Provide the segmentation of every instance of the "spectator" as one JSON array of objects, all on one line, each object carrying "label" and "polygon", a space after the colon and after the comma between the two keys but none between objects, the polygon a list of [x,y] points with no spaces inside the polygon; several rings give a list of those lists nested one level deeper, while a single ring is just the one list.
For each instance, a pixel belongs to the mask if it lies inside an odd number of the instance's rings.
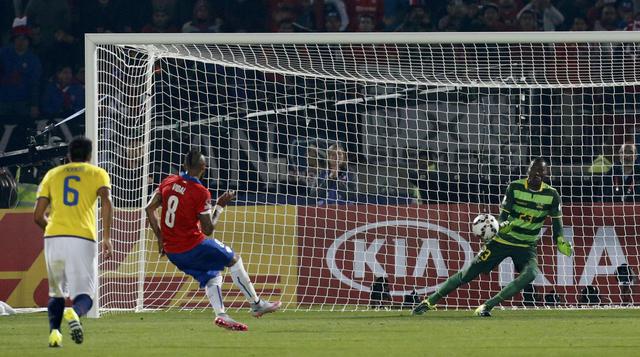
[{"label": "spectator", "polygon": [[324,31],[329,32],[340,32],[345,31],[343,30],[347,28],[344,25],[344,29],[339,14],[336,12],[330,12],[325,15],[324,22]]},{"label": "spectator", "polygon": [[320,173],[326,169],[326,159],[316,145],[312,143],[306,147],[306,162],[301,161],[291,168],[288,177],[286,192],[289,194],[293,194],[304,197],[313,195],[316,193],[318,186],[318,180]]},{"label": "spectator", "polygon": [[590,29],[586,19],[585,19],[581,17],[575,17],[571,26],[570,31],[589,31]]},{"label": "spectator", "polygon": [[436,165],[430,154],[428,150],[421,150],[418,154],[417,162],[412,166],[415,166],[408,171],[408,176],[411,189],[411,196],[415,198],[418,203],[422,204],[437,199],[438,190],[437,185],[437,180]]},{"label": "spectator", "polygon": [[479,31],[505,31],[509,30],[503,22],[500,16],[499,8],[493,3],[488,3],[483,6],[480,12],[480,16],[474,22],[474,27]]},{"label": "spectator", "polygon": [[313,144],[310,144],[307,149],[307,164],[306,169],[302,173],[304,182],[308,189],[313,190],[317,189],[318,183],[318,178],[321,172],[326,169],[326,159],[321,153],[321,152],[317,146]]},{"label": "spectator", "polygon": [[507,27],[512,29],[517,27],[517,16],[522,6],[521,2],[518,0],[499,0],[499,11],[500,17],[503,21],[503,22]]},{"label": "spectator", "polygon": [[175,33],[180,31],[177,26],[173,25],[172,20],[168,12],[161,10],[154,10],[153,15],[152,13],[151,23],[146,24],[142,29],[141,32],[146,33]]},{"label": "spectator", "polygon": [[[596,24],[595,23],[600,17],[604,6],[607,5],[615,4],[617,0],[597,0],[587,11],[587,18],[588,22],[592,25]],[[575,6],[576,5],[572,2],[571,6]]]},{"label": "spectator", "polygon": [[376,30],[376,26],[375,19],[373,15],[374,14],[368,14],[364,13],[359,16],[356,31],[359,32],[373,32]]},{"label": "spectator", "polygon": [[518,31],[539,31],[540,29],[538,25],[537,17],[535,12],[528,10],[520,13],[518,17]]},{"label": "spectator", "polygon": [[321,172],[318,178],[318,186],[315,192],[315,196],[319,205],[334,204],[342,204],[357,201],[357,184],[354,175],[348,170],[347,157],[345,152],[341,145],[337,144],[333,144],[327,150],[328,165],[327,169]]},{"label": "spectator", "polygon": [[636,145],[629,143],[625,143],[620,148],[619,153],[619,163],[615,164],[609,174],[605,175],[603,181],[604,201],[615,202],[640,202],[640,165],[636,161],[637,156]]},{"label": "spectator", "polygon": [[282,22],[290,22],[293,27],[293,23],[297,18],[301,10],[300,0],[270,0],[267,13],[270,15],[269,18],[268,30],[271,32],[278,32],[283,27]]},{"label": "spectator", "polygon": [[438,25],[438,29],[441,31],[466,31],[470,29],[470,20],[467,14],[467,7],[465,3],[461,0],[452,0],[447,5],[447,14],[439,20]]},{"label": "spectator", "polygon": [[322,20],[323,16],[323,1],[301,0],[295,6],[295,16],[292,22],[294,29],[298,31],[309,32],[317,30],[324,21]]},{"label": "spectator", "polygon": [[[383,19],[383,31],[404,31],[398,28],[406,21],[412,7],[421,7],[424,9],[427,5],[425,0],[412,0],[408,1],[404,0],[384,0],[383,7],[384,12]],[[437,5],[432,2],[428,4],[430,8],[436,8]],[[432,15],[431,10],[428,14]]]},{"label": "spectator", "polygon": [[624,28],[616,10],[615,6],[611,5],[605,5],[602,9],[599,19],[594,23],[593,29],[596,31],[612,31],[619,30]]},{"label": "spectator", "polygon": [[85,68],[82,66],[78,68],[78,69],[74,74],[72,81],[73,84],[81,86],[84,91],[85,85]]},{"label": "spectator", "polygon": [[149,7],[140,9],[141,15],[144,14],[142,17],[143,25],[148,19],[148,14],[157,11],[161,11],[165,12],[172,22],[171,25],[179,27],[178,25],[183,23],[191,17],[193,7],[192,5],[193,1],[165,0],[150,0]]},{"label": "spectator", "polygon": [[58,116],[58,117],[70,115],[84,108],[84,88],[80,85],[73,83],[73,73],[70,66],[62,66],[56,72],[54,79],[47,84],[42,100],[42,112],[46,115],[52,117]]},{"label": "spectator", "polygon": [[479,15],[480,12],[483,5],[489,3],[488,1],[480,0],[464,0],[464,1],[466,5],[466,14],[468,18],[472,21],[476,19]]},{"label": "spectator", "polygon": [[324,30],[327,32],[342,32],[347,30],[349,23],[349,18],[344,1],[340,0],[326,0],[324,7]]},{"label": "spectator", "polygon": [[628,23],[625,30],[628,31],[640,31],[640,12],[638,12],[635,16],[634,21]]},{"label": "spectator", "polygon": [[525,11],[530,11],[534,13],[538,22],[538,28],[540,28],[544,31],[554,31],[564,22],[565,18],[561,12],[556,7],[552,5],[551,0],[532,0],[530,3],[523,7],[518,16],[519,18]]},{"label": "spectator", "polygon": [[134,21],[131,17],[133,14],[114,0],[93,0],[89,1],[80,1],[76,3],[78,10],[76,29],[76,35],[81,37],[86,33],[103,33],[128,32],[132,32],[132,24]]},{"label": "spectator", "polygon": [[433,25],[431,21],[431,15],[424,6],[420,5],[414,5],[407,14],[404,22],[395,30],[401,32],[427,32],[433,30]]},{"label": "spectator", "polygon": [[51,75],[55,69],[63,63],[67,63],[71,60],[77,62],[76,58],[81,58],[81,54],[76,39],[72,34],[71,21],[71,10],[66,0],[30,0],[26,7],[26,14],[30,25],[32,29],[37,30],[38,35],[32,46],[35,52],[42,58],[48,58],[43,63],[43,70],[46,76]]},{"label": "spectator", "polygon": [[13,43],[0,49],[0,113],[7,116],[13,116],[37,118],[39,115],[38,101],[39,91],[39,83],[42,69],[40,59],[30,50],[31,32],[30,28],[23,26],[13,27],[11,38]]},{"label": "spectator", "polygon": [[634,21],[634,5],[632,1],[628,0],[622,0],[617,3],[617,13],[620,20],[620,27],[625,28],[626,26]]},{"label": "spectator", "polygon": [[361,27],[362,17],[366,17],[364,27],[368,28],[372,26],[368,24],[369,20],[373,25],[373,31],[380,30],[382,27],[384,19],[384,0],[352,0],[347,2],[347,12],[350,19],[349,21],[352,31],[365,32]]},{"label": "spectator", "polygon": [[218,17],[214,17],[211,7],[207,1],[203,0],[199,0],[194,4],[193,11],[193,15],[192,20],[185,23],[182,28],[182,33],[214,33],[221,32],[222,26],[222,19]]}]

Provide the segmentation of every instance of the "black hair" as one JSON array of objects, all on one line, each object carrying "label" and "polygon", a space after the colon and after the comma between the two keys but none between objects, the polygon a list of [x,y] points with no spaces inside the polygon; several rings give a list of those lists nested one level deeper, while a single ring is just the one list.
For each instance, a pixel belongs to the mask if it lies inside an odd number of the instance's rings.
[{"label": "black hair", "polygon": [[187,154],[185,157],[184,161],[184,165],[187,170],[197,168],[203,155],[202,154],[198,149],[191,149]]},{"label": "black hair", "polygon": [[89,161],[91,156],[92,150],[92,141],[84,136],[75,136],[71,141],[68,146],[68,153],[69,157],[72,162],[84,162]]},{"label": "black hair", "polygon": [[539,165],[542,165],[543,163],[547,164],[547,162],[544,158],[540,157],[536,157],[531,161],[530,166],[531,167]]}]

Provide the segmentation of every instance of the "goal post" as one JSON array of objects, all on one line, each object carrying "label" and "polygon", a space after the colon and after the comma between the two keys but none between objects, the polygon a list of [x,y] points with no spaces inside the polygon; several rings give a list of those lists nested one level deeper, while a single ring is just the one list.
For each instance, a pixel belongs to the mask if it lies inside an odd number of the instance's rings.
[{"label": "goal post", "polygon": [[[640,302],[637,274],[640,266],[638,221],[640,210],[629,173],[618,175],[621,144],[637,145],[636,118],[640,97],[640,32],[545,32],[535,33],[163,34],[90,34],[85,37],[86,93],[86,134],[96,143],[95,163],[105,168],[112,178],[115,213],[113,228],[114,258],[99,261],[98,311],[208,308],[208,301],[196,283],[158,255],[155,239],[146,227],[143,207],[162,178],[180,169],[181,156],[194,146],[206,153],[208,168],[203,181],[214,197],[229,189],[237,190],[238,200],[226,211],[213,235],[241,255],[260,295],[283,301],[285,309],[355,310],[382,307],[411,307],[417,298],[434,291],[447,277],[469,264],[482,245],[470,232],[470,222],[479,213],[496,214],[508,182],[525,176],[529,160],[542,155],[551,165],[551,185],[558,189],[563,201],[564,236],[576,246],[573,258],[558,254],[552,242],[550,222],[545,223],[539,244],[539,275],[533,284],[501,306],[518,307],[637,306]],[[471,308],[493,295],[518,275],[509,259],[491,272],[462,287],[441,301],[446,308]],[[232,308],[247,307],[242,295],[224,273],[224,302]]]}]

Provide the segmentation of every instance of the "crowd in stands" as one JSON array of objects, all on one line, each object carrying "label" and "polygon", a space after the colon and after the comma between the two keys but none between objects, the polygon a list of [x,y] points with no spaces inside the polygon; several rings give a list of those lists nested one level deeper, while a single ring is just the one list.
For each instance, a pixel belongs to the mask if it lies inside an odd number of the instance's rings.
[{"label": "crowd in stands", "polygon": [[[84,70],[83,37],[85,33],[178,33],[269,32],[332,32],[527,31],[640,30],[640,0],[304,0],[69,0],[16,0],[0,2],[0,74],[0,123],[5,133],[10,129],[14,131],[13,142],[0,144],[0,152],[22,146],[27,130],[46,125],[50,120],[64,118],[84,108]],[[358,179],[354,169],[349,171],[344,147],[338,144],[323,148],[311,146],[307,147],[309,166],[292,168],[291,177],[283,191],[296,192],[293,187],[304,187],[305,195],[316,197],[319,203],[339,203],[358,200],[352,196]],[[409,195],[419,202],[470,200],[460,197],[443,197],[456,189],[438,186],[444,182],[452,182],[451,178],[438,178],[436,160],[424,150],[417,159],[415,170],[408,172],[407,179],[413,185]],[[597,160],[609,163],[606,172],[614,174],[602,178],[603,187],[611,187],[615,192],[600,192],[604,196],[635,197],[636,169],[627,164],[630,148],[625,148],[619,162],[615,152],[603,153]],[[83,123],[76,121],[70,123],[72,135],[83,132]],[[632,190],[624,194],[625,187]]]}]

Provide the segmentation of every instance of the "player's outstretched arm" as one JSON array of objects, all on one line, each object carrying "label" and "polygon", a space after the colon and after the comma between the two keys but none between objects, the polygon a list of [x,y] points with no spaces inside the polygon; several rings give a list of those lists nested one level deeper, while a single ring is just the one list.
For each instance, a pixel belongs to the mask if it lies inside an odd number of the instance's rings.
[{"label": "player's outstretched arm", "polygon": [[572,244],[564,238],[563,234],[562,217],[552,217],[552,222],[553,238],[559,252],[567,256],[571,256],[573,252]]},{"label": "player's outstretched arm", "polygon": [[106,187],[102,187],[96,191],[101,200],[101,214],[103,227],[102,246],[104,257],[106,259],[110,258],[112,254],[113,250],[113,246],[111,240],[111,231],[113,215],[113,207],[111,198],[110,189]]},{"label": "player's outstretched arm", "polygon": [[163,244],[163,238],[161,230],[159,224],[158,220],[155,214],[157,208],[161,207],[162,203],[162,199],[160,194],[156,191],[151,199],[145,208],[147,219],[157,239],[158,247],[158,251],[160,255],[164,255]]},{"label": "player's outstretched arm", "polygon": [[554,199],[550,213],[549,213],[552,219],[552,233],[553,239],[556,245],[559,252],[567,256],[572,256],[573,250],[571,243],[564,238],[562,216],[561,201],[560,197],[557,192],[554,191]]}]

